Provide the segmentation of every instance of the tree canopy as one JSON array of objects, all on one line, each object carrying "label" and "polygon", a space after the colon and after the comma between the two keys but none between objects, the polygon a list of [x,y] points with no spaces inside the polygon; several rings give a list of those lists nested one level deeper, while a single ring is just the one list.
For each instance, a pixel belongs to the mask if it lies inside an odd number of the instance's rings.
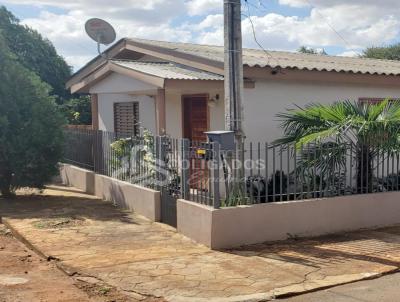
[{"label": "tree canopy", "polygon": [[52,92],[57,98],[57,102],[61,103],[66,99],[71,97],[69,92],[65,88],[65,83],[71,74],[71,68],[60,55],[57,54],[56,50],[50,41],[44,38],[36,31],[26,26],[20,24],[18,19],[9,11],[4,6],[0,6],[0,30],[4,38],[4,42],[8,47],[11,52],[15,54],[15,58],[21,65],[37,74],[41,79],[52,87]]},{"label": "tree canopy", "polygon": [[297,51],[301,53],[310,54],[316,54],[323,55],[327,55],[327,54],[324,49],[321,50],[310,47],[305,46],[301,46]]},{"label": "tree canopy", "polygon": [[70,124],[90,124],[91,120],[90,101],[86,95],[82,97],[71,95],[69,91],[65,88],[65,84],[71,73],[71,67],[65,62],[64,58],[57,54],[56,50],[50,41],[42,37],[40,33],[26,26],[20,24],[20,21],[9,11],[4,6],[0,6],[0,31],[4,38],[3,42],[8,48],[9,52],[13,53],[15,61],[21,64],[22,66],[38,75],[42,81],[47,83],[51,87],[50,94],[54,96],[56,101],[60,106],[60,110],[66,117]]},{"label": "tree canopy", "polygon": [[362,57],[368,58],[381,59],[396,60],[400,60],[400,43],[398,43],[393,45],[378,47],[369,47],[364,50],[362,54]]},{"label": "tree canopy", "polygon": [[50,86],[40,80],[37,75],[23,66],[19,61],[18,57],[9,50],[0,32],[0,154],[0,192],[5,196],[10,195],[16,188],[25,186],[41,188],[57,171],[57,163],[60,159],[62,150],[62,130],[63,118],[58,109],[53,97],[49,96]]}]

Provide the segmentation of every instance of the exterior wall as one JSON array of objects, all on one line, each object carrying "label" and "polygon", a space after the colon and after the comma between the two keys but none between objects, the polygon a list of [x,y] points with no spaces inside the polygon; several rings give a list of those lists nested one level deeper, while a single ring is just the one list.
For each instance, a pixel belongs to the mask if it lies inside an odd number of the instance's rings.
[{"label": "exterior wall", "polygon": [[[270,142],[282,136],[282,130],[279,126],[280,122],[276,119],[276,113],[285,112],[287,108],[294,108],[294,104],[301,106],[314,102],[327,104],[340,100],[357,100],[361,97],[383,98],[387,97],[400,98],[400,88],[393,85],[348,83],[338,82],[302,80],[267,79],[255,78],[255,88],[244,88],[244,130],[248,141]],[[113,73],[91,88],[90,93],[98,93],[99,113],[99,129],[113,131],[113,103],[136,100],[140,102],[140,111],[142,126],[149,129],[154,133],[156,129],[155,112],[155,103],[154,98],[147,95],[156,95],[157,90],[155,86],[121,75]],[[166,89],[166,133],[175,138],[182,138],[182,95],[199,94],[208,94],[212,97],[219,93],[220,98],[214,107],[209,107],[210,125],[210,130],[219,130],[224,129],[224,97],[221,83],[221,88],[210,88],[206,82],[195,87],[187,88],[183,80],[175,89]]]},{"label": "exterior wall", "polygon": [[[357,100],[361,97],[369,97],[384,98],[389,97],[400,98],[400,88],[393,86],[359,84],[357,83],[320,82],[286,80],[260,79],[255,80],[255,88],[244,88],[244,130],[248,141],[258,142],[270,142],[282,136],[282,129],[279,127],[280,123],[276,116],[277,113],[284,112],[289,108],[295,108],[294,105],[303,106],[312,103],[320,103],[327,104],[342,100]],[[209,93],[211,98],[217,93],[221,96],[215,107],[209,107],[210,117],[210,130],[220,130],[225,128],[224,123],[224,97],[223,90],[213,91],[209,91],[205,87],[203,91],[200,85],[196,91],[186,91],[184,87],[180,90],[166,91],[166,113],[167,133],[173,137],[180,138],[182,135],[182,119],[181,96],[187,94],[191,94]]]},{"label": "exterior wall", "polygon": [[182,116],[181,97],[181,93],[174,91],[167,91],[165,96],[166,114],[166,134],[174,138],[182,138]]},{"label": "exterior wall", "polygon": [[152,221],[161,221],[161,207],[160,192],[121,181],[105,176],[96,174],[93,172],[74,166],[66,164],[60,164],[60,175],[63,184],[75,187],[89,194],[93,194],[107,201],[111,201],[122,208],[129,210],[146,217]]},{"label": "exterior wall", "polygon": [[156,91],[157,87],[132,78],[127,76],[121,75],[116,73],[112,73],[94,86],[90,88],[90,94],[100,93],[98,94],[107,93],[135,93],[139,91]]},{"label": "exterior wall", "polygon": [[282,130],[279,126],[280,123],[275,115],[281,112],[285,112],[287,108],[295,108],[294,105],[303,106],[310,103],[319,103],[328,104],[336,101],[345,100],[357,100],[361,97],[380,97],[385,98],[387,97],[400,98],[400,88],[393,86],[371,86],[358,84],[305,82],[264,80],[256,80],[255,89],[244,89],[244,131],[249,141],[258,142],[270,142],[282,136]]},{"label": "exterior wall", "polygon": [[72,186],[81,190],[89,194],[94,194],[94,172],[80,168],[67,164],[60,164],[59,169],[62,183],[68,186]]},{"label": "exterior wall", "polygon": [[166,92],[166,130],[167,134],[174,138],[182,138],[182,95],[199,94],[209,94],[210,98],[214,98],[217,93],[220,97],[214,106],[208,106],[209,113],[210,125],[210,131],[215,130],[223,130],[225,126],[224,117],[224,95],[222,90],[215,91],[211,90],[211,91],[206,88],[202,90],[200,86],[197,91],[185,91],[184,88],[180,91],[172,90]]},{"label": "exterior wall", "polygon": [[95,194],[96,196],[105,200],[113,202],[122,208],[127,209],[144,216],[153,221],[160,221],[161,217],[161,207],[160,192],[149,189],[118,180],[106,176],[95,174]]},{"label": "exterior wall", "polygon": [[139,96],[124,94],[107,94],[103,93],[98,95],[99,126],[99,130],[109,131],[114,132],[114,111],[113,104],[117,102],[132,102],[134,101],[139,102],[139,118],[141,123],[141,127],[145,128],[149,130],[153,133],[156,133],[155,106],[155,102],[154,97],[147,96],[145,95]]},{"label": "exterior wall", "polygon": [[[228,248],[248,244],[252,244],[270,241],[284,240],[290,237],[309,237],[341,232],[358,230],[364,228],[373,228],[400,224],[400,192],[388,192],[373,194],[348,196],[315,200],[311,200],[264,204],[228,208],[214,209],[190,202],[181,200],[178,201],[178,230],[185,235],[214,249]],[[211,229],[207,224],[211,219]]]},{"label": "exterior wall", "polygon": [[141,123],[141,127],[148,129],[153,133],[156,133],[156,122],[155,101],[154,97],[157,92],[157,87],[120,74],[113,73],[95,85],[90,90],[90,94],[98,94],[98,106],[99,130],[114,132],[114,111],[113,104],[116,102],[139,102],[139,118]]}]

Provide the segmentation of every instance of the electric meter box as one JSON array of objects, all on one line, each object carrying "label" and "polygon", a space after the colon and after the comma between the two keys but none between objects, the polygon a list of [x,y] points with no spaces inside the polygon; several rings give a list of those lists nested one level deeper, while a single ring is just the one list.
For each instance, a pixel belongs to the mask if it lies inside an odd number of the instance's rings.
[{"label": "electric meter box", "polygon": [[208,139],[210,143],[214,142],[219,143],[221,152],[222,151],[234,151],[235,149],[235,141],[234,132],[232,131],[210,131],[205,133],[208,137]]}]

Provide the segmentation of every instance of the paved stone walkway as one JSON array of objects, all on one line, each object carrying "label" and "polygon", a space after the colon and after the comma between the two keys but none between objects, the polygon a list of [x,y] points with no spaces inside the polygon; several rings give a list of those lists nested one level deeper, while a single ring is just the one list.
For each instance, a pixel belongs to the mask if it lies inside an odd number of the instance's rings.
[{"label": "paved stone walkway", "polygon": [[88,195],[82,194],[71,188],[51,187],[41,195],[32,196],[26,195],[20,196],[14,201],[0,201],[0,214],[3,218],[3,222],[45,255],[58,259],[58,264],[71,274],[77,272],[82,275],[91,276],[119,289],[141,297],[162,297],[169,301],[199,302],[206,301],[264,301],[282,295],[306,291],[372,277],[397,270],[400,263],[400,226],[372,231],[366,231],[310,240],[296,240],[275,244],[259,244],[226,251],[212,251],[205,247],[194,243],[171,228],[158,223],[152,223],[141,217],[121,210],[107,203]]}]

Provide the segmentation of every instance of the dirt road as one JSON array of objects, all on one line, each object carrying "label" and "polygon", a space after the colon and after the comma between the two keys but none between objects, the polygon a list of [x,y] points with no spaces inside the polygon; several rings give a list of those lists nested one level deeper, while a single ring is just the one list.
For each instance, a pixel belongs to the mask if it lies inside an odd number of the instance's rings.
[{"label": "dirt road", "polygon": [[[70,277],[61,272],[52,261],[47,261],[41,258],[14,238],[11,234],[4,226],[0,224],[0,302],[24,302],[28,301],[33,302],[88,302],[135,301],[137,300],[122,296],[116,292],[114,288],[104,285],[91,283],[89,278],[79,277]],[[79,281],[80,278],[86,281]]]}]

